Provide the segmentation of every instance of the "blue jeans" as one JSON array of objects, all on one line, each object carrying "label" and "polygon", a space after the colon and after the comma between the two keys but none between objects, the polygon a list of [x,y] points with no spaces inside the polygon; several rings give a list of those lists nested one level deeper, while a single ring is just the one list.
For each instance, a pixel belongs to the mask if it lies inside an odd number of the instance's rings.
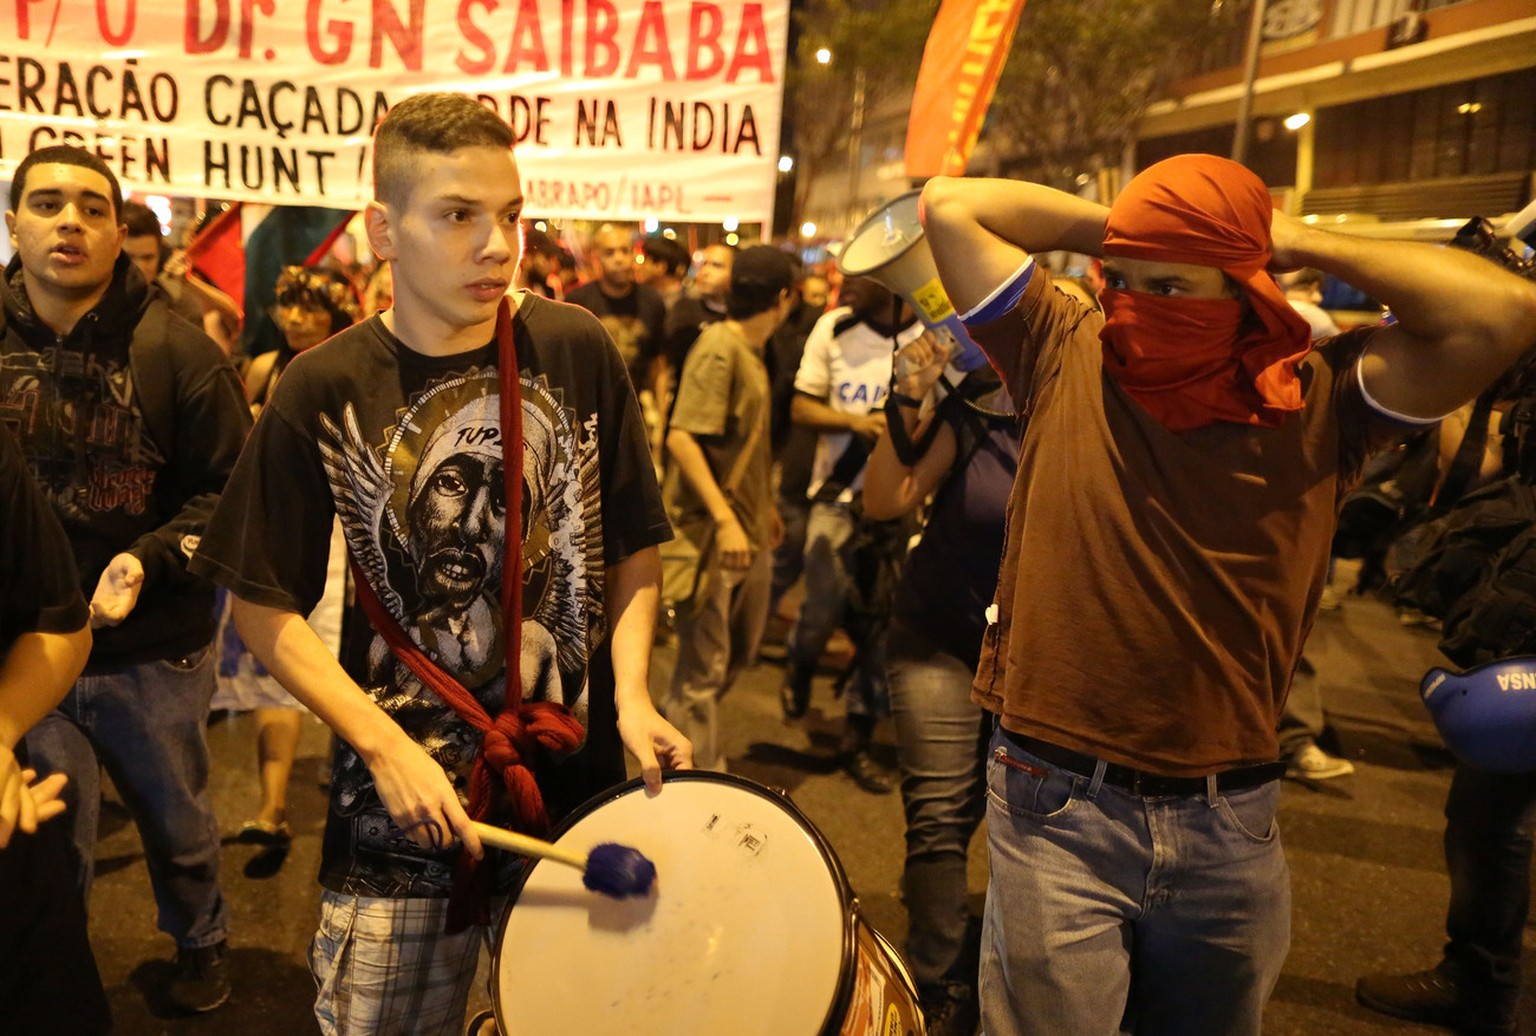
[{"label": "blue jeans", "polygon": [[777,504],[783,525],[783,537],[778,546],[773,549],[771,589],[769,599],[770,615],[775,614],[782,598],[800,577],[803,571],[806,531],[811,504],[803,494],[787,495],[780,493]]},{"label": "blue jeans", "polygon": [[846,710],[849,716],[865,717],[872,721],[889,714],[889,695],[883,652],[885,618],[890,605],[889,591],[895,584],[874,588],[875,599],[866,600],[849,560],[872,567],[880,561],[875,558],[849,558],[847,549],[857,522],[848,505],[812,503],[806,529],[804,557],[805,596],[798,617],[786,640],[786,657],[792,680],[809,680],[832,634],[841,626],[855,645],[855,667],[846,687]]},{"label": "blue jeans", "polygon": [[1211,777],[1204,795],[1145,797],[1102,783],[1102,775],[1092,779],[1067,772],[1020,749],[997,730],[987,764],[990,877],[984,922],[980,989],[984,1032],[991,1036],[1068,1033],[1085,1036],[1119,1033],[1258,1036],[1264,1005],[1279,975],[1290,941],[1290,898],[1288,871],[1275,820],[1280,791],[1279,781],[1219,795]]},{"label": "blue jeans", "polygon": [[985,760],[992,723],[990,716],[969,698],[975,667],[940,648],[921,633],[894,619],[888,632],[886,652],[906,823],[906,853],[901,886],[909,918],[906,960],[919,989],[956,981],[974,989],[976,981],[974,950],[966,945],[969,922],[967,872],[968,846],[985,812]]},{"label": "blue jeans", "polygon": [[226,938],[229,912],[218,881],[220,850],[219,831],[208,790],[209,758],[206,734],[208,708],[215,684],[215,653],[207,648],[186,659],[151,662],[80,678],[61,704],[27,735],[27,750],[38,773],[65,772],[70,780],[65,795],[82,899],[87,901],[93,876],[101,793],[100,768],[105,766],[139,829],[158,910],[158,926],[184,947],[212,946]]},{"label": "blue jeans", "polygon": [[1521,986],[1522,934],[1529,915],[1531,865],[1536,817],[1536,773],[1507,774],[1482,771],[1461,763],[1456,769],[1445,809],[1447,820],[1444,845],[1451,886],[1445,957],[1457,965],[1457,980],[1464,998],[1481,1005],[1490,1019],[1514,1019]]}]

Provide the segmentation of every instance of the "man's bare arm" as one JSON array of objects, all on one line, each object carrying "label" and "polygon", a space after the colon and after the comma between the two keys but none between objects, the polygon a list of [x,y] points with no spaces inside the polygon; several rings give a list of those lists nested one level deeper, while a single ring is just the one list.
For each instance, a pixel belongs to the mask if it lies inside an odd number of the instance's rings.
[{"label": "man's bare arm", "polygon": [[649,665],[658,606],[661,566],[658,548],[648,547],[633,554],[606,570],[605,608],[609,626],[619,732],[625,746],[641,765],[643,779],[653,791],[661,787],[661,768],[687,769],[693,764],[690,742],[658,713],[649,690]]},{"label": "man's bare arm", "polygon": [[982,302],[1017,270],[1031,253],[1062,249],[1097,256],[1102,248],[1107,207],[1037,184],[1009,180],[936,177],[927,183],[922,194],[923,224],[946,292],[958,311],[964,314]]},{"label": "man's bare arm", "polygon": [[0,664],[0,746],[12,750],[26,732],[63,699],[84,667],[91,649],[92,639],[90,628],[86,627],[69,633],[28,632],[18,636]]},{"label": "man's bare arm", "polygon": [[255,604],[236,597],[231,614],[243,641],[280,684],[357,751],[373,775],[381,800],[396,824],[420,846],[441,849],[453,834],[460,838],[472,855],[481,856],[481,844],[443,768],[418,745],[352,680],[310,626],[297,613]]},{"label": "man's bare arm", "polygon": [[730,569],[745,569],[751,562],[751,544],[730,503],[714,476],[702,447],[690,432],[673,427],[667,434],[667,448],[684,479],[707,508],[716,527],[715,549],[722,564]]},{"label": "man's bare arm", "polygon": [[[892,519],[911,512],[938,487],[956,459],[957,442],[952,427],[946,423],[938,429],[926,452],[910,466],[900,459],[890,435],[881,438],[872,451],[864,472],[863,503],[866,516],[876,520]],[[896,368],[901,374],[895,386],[896,391],[909,399],[928,400],[949,358],[949,349],[940,347],[931,334],[925,334],[905,348],[897,358]],[[903,405],[897,408],[897,419],[901,421],[908,442],[919,443],[937,414],[936,410]]]},{"label": "man's bare arm", "polygon": [[167,261],[161,273],[167,278],[180,281],[203,309],[203,326],[205,333],[223,349],[226,355],[231,355],[243,321],[243,313],[228,295],[192,272],[186,262],[184,250],[177,250]]},{"label": "man's bare arm", "polygon": [[36,783],[34,771],[21,769],[13,751],[25,733],[64,698],[88,659],[92,641],[89,625],[70,633],[28,632],[20,635],[0,662],[0,850],[5,848],[14,833],[33,834],[38,823],[58,814],[64,807],[58,796],[67,779],[60,773]]},{"label": "man's bare arm", "polygon": [[839,411],[806,393],[797,391],[791,401],[791,420],[795,424],[821,432],[851,432],[873,441],[885,433],[886,426],[884,410],[876,410],[863,414]]},{"label": "man's bare arm", "polygon": [[1536,286],[1484,259],[1458,249],[1409,242],[1372,240],[1315,228],[1277,213],[1272,228],[1275,265],[1282,268],[1314,265],[1388,305],[1398,322],[1376,333],[1360,363],[1366,391],[1386,409],[1410,418],[1439,419],[1473,398],[1536,343]]}]

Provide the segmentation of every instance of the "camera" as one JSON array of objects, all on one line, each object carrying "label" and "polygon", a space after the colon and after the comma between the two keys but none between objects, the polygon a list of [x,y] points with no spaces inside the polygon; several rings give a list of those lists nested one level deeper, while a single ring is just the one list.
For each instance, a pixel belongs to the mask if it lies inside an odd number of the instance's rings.
[{"label": "camera", "polygon": [[1474,217],[1456,233],[1450,245],[1484,257],[1527,279],[1536,280],[1536,233],[1536,200],[1508,220],[1503,230],[1515,245],[1508,245],[1502,242],[1490,221],[1482,217]]}]

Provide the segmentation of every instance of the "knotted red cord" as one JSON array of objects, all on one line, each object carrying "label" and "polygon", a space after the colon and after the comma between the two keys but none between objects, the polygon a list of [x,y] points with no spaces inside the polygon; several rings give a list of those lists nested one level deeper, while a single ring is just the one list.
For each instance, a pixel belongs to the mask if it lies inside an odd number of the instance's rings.
[{"label": "knotted red cord", "polygon": [[[358,600],[371,623],[400,661],[462,719],[484,734],[468,780],[470,819],[483,820],[491,811],[497,777],[507,793],[512,828],[540,836],[550,828],[542,795],[530,766],[541,750],[557,756],[577,749],[584,729],[563,703],[545,701],[523,702],[521,677],[523,444],[519,371],[509,299],[502,299],[496,321],[506,515],[501,603],[504,622],[505,687],[503,709],[493,720],[470,691],[428,657],[385,608],[354,559],[351,564]],[[489,924],[489,871],[464,852],[456,864],[446,930],[450,935],[472,924]]]}]

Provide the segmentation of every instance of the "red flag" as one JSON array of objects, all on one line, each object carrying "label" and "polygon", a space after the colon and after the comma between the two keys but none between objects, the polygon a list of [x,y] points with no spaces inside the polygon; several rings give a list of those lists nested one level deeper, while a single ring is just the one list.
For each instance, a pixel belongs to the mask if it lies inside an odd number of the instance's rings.
[{"label": "red flag", "polygon": [[185,253],[188,267],[228,295],[240,309],[244,310],[245,276],[246,265],[242,237],[241,202],[235,202],[206,225],[188,245]]},{"label": "red flag", "polygon": [[[186,258],[189,268],[230,296],[241,309],[245,308],[247,261],[243,227],[242,203],[235,202],[208,223],[186,248]],[[330,226],[321,242],[301,260],[292,250],[297,247],[306,247],[318,228],[305,228],[296,232],[297,238],[284,244],[285,260],[311,267],[323,260],[347,226],[354,213],[344,211],[337,213],[339,221]],[[326,216],[327,224],[333,216]]]},{"label": "red flag", "polygon": [[962,175],[993,95],[1025,0],[943,0],[927,41],[915,89],[906,144],[905,167],[908,178],[925,178],[937,175]]},{"label": "red flag", "polygon": [[356,213],[348,210],[342,216],[340,220],[321,243],[314,249],[304,261],[302,265],[307,266],[315,266],[323,260],[346,229]]}]

